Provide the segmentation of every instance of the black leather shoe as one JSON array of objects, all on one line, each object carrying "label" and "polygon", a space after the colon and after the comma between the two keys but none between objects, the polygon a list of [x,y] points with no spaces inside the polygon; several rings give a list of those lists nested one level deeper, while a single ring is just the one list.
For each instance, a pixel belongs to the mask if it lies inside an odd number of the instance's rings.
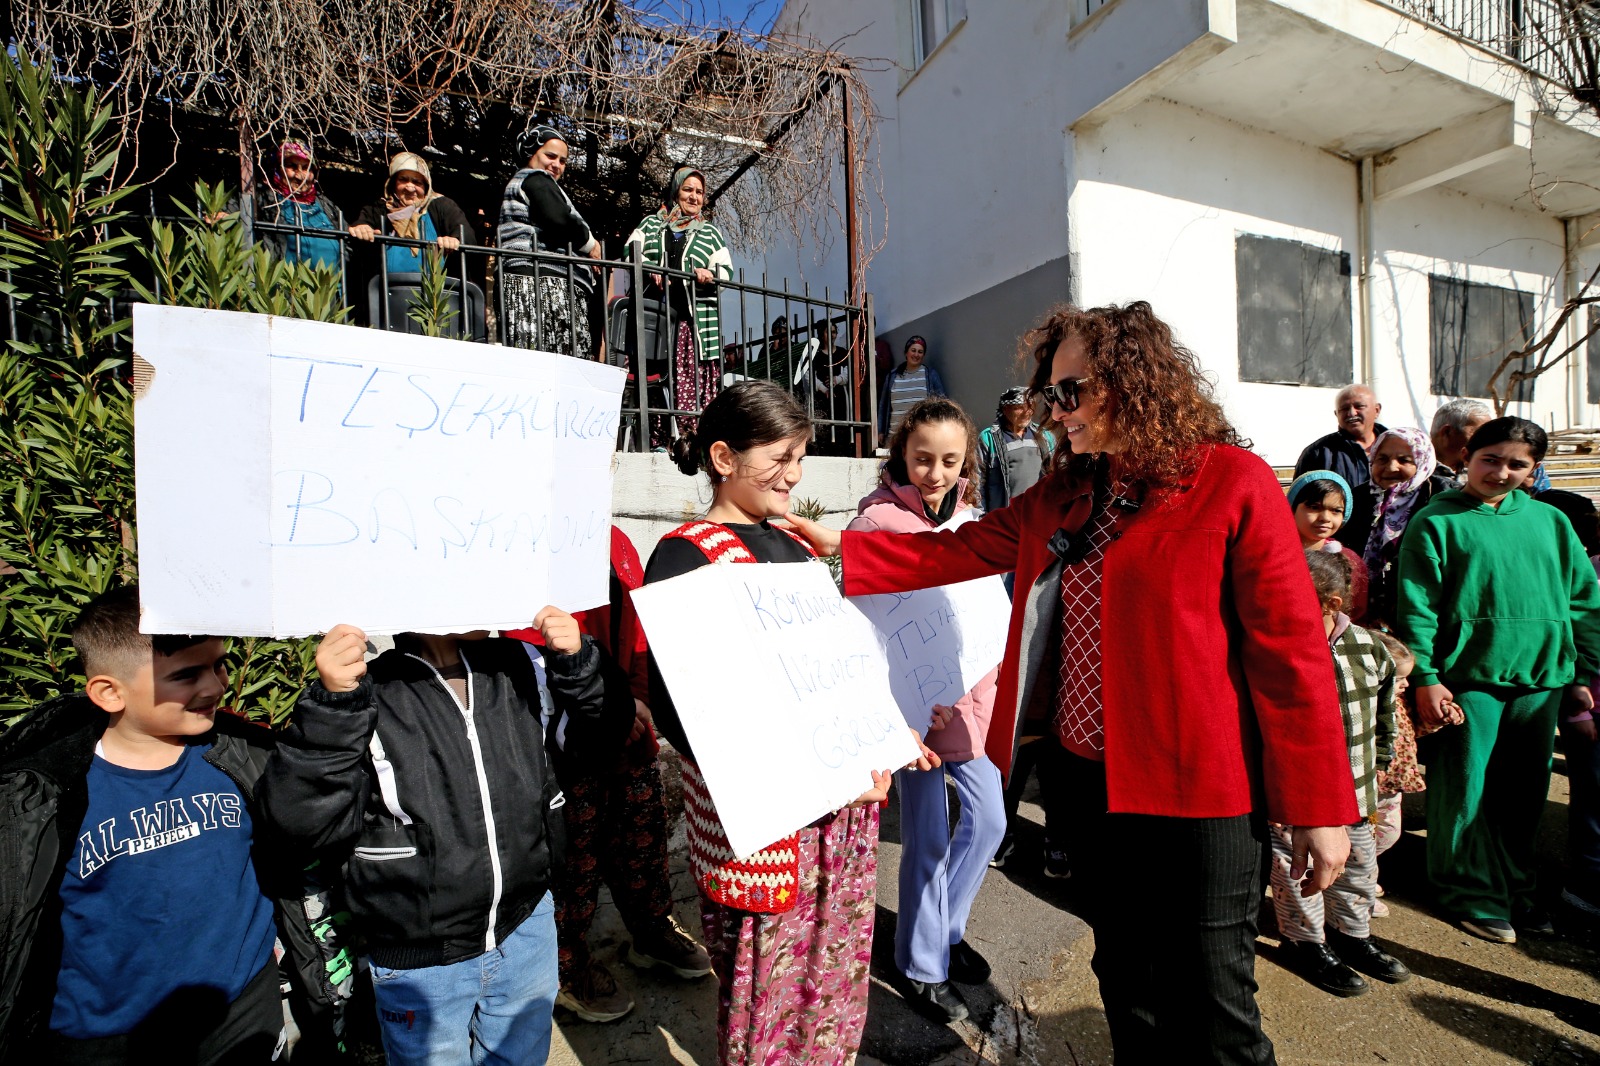
[{"label": "black leather shoe", "polygon": [[948,970],[949,979],[962,984],[978,985],[987,982],[992,972],[991,966],[981,954],[964,940],[950,948]]},{"label": "black leather shoe", "polygon": [[1404,964],[1381,949],[1371,937],[1357,938],[1329,929],[1326,934],[1330,947],[1346,965],[1362,974],[1391,983],[1400,983],[1410,980],[1413,975]]},{"label": "black leather shoe", "polygon": [[966,1019],[969,1013],[967,1006],[957,990],[948,981],[936,982],[923,982],[914,980],[902,974],[896,974],[897,989],[910,1007],[922,1016],[941,1024],[949,1024]]},{"label": "black leather shoe", "polygon": [[1362,995],[1368,991],[1369,986],[1361,976],[1343,962],[1326,944],[1294,941],[1285,941],[1290,947],[1289,957],[1292,967],[1313,984],[1334,995],[1347,998]]}]

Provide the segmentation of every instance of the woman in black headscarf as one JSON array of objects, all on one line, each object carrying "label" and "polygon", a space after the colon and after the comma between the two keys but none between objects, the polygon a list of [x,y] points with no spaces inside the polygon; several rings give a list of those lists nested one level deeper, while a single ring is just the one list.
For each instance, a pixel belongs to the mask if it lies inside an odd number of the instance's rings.
[{"label": "woman in black headscarf", "polygon": [[[518,140],[518,153],[526,162],[511,178],[504,192],[498,226],[499,247],[506,252],[543,252],[601,258],[602,245],[559,184],[568,162],[569,148],[563,134],[546,124],[527,130]],[[504,338],[509,346],[594,358],[595,351],[589,311],[596,280],[596,269],[558,260],[512,257],[506,260],[503,275]]]}]

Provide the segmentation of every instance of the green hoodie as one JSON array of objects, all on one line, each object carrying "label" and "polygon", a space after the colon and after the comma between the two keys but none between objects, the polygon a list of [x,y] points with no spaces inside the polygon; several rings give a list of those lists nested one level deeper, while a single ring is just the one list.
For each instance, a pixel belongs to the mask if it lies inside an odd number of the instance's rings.
[{"label": "green hoodie", "polygon": [[1417,657],[1412,683],[1550,690],[1571,684],[1579,674],[1587,682],[1600,670],[1600,582],[1567,518],[1554,508],[1537,503],[1521,491],[1510,492],[1495,509],[1459,489],[1439,493],[1411,519],[1403,536],[1398,564],[1397,635]]}]

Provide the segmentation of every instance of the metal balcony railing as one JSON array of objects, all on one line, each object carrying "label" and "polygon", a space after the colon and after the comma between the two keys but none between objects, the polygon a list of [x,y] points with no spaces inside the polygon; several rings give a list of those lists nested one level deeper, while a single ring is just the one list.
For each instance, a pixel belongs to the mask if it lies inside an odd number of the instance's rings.
[{"label": "metal balcony railing", "polygon": [[[505,345],[507,337],[506,275],[541,268],[556,275],[569,307],[584,307],[592,343],[584,352],[575,316],[567,316],[566,337],[544,335],[546,350],[600,359],[628,370],[618,448],[636,451],[658,449],[680,434],[680,420],[699,417],[703,399],[740,380],[769,380],[784,387],[805,407],[812,420],[818,454],[872,456],[875,444],[878,397],[871,350],[875,327],[870,294],[859,306],[836,300],[826,287],[818,296],[807,283],[798,291],[745,280],[744,271],[713,286],[718,296],[735,292],[735,300],[721,299],[722,345],[714,359],[696,360],[686,382],[675,372],[677,336],[687,302],[691,326],[695,298],[707,289],[690,274],[644,263],[639,245],[629,245],[629,259],[615,260],[547,252],[518,252],[462,243],[458,251],[444,253],[447,272],[440,298],[449,311],[444,334],[459,339]],[[358,241],[343,230],[308,229],[257,220],[251,230],[276,238],[287,251],[306,238],[341,242],[338,271],[353,322],[376,328],[420,334],[424,327],[408,313],[423,300],[422,274],[390,272],[387,252],[389,248],[437,249],[437,244],[380,233],[370,242]],[[537,317],[562,309],[542,306],[547,289],[533,286]],[[689,287],[688,301],[674,301],[664,291],[682,281]],[[578,278],[586,270],[594,281],[584,286]]]},{"label": "metal balcony railing", "polygon": [[[1434,25],[1568,87],[1592,77],[1594,51],[1600,43],[1600,4],[1592,0],[1385,0],[1389,4],[1416,19]],[[1585,50],[1590,59],[1584,62]]]}]

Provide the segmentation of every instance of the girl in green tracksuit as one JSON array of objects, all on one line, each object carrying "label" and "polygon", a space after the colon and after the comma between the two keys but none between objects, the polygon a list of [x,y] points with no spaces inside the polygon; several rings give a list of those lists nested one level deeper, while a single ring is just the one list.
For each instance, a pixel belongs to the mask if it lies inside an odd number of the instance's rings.
[{"label": "girl in green tracksuit", "polygon": [[1423,725],[1460,720],[1460,724],[1437,734],[1423,753],[1427,769],[1428,869],[1442,907],[1470,933],[1495,942],[1514,943],[1519,926],[1525,934],[1554,931],[1535,899],[1534,839],[1548,790],[1556,718],[1564,698],[1592,707],[1585,682],[1600,668],[1600,584],[1566,516],[1518,491],[1545,455],[1548,441],[1540,426],[1509,416],[1485,423],[1470,439],[1464,488],[1439,493],[1407,526],[1400,553],[1397,634],[1417,655],[1412,681]]}]

